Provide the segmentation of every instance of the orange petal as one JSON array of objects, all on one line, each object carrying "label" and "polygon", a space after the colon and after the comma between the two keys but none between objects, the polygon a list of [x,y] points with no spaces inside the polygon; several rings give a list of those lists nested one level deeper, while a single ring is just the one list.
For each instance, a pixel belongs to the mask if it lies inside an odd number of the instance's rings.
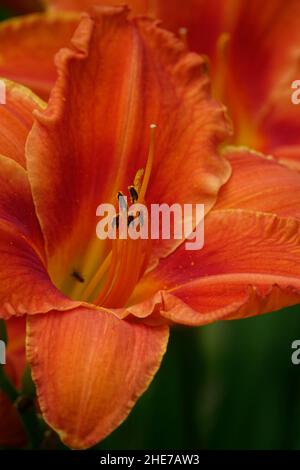
[{"label": "orange petal", "polygon": [[33,246],[35,246],[41,257],[43,256],[43,240],[38,221],[36,216],[26,171],[15,161],[0,155],[0,221],[6,223],[15,231],[16,235],[20,234],[28,239]]},{"label": "orange petal", "polygon": [[226,158],[229,160],[232,167],[232,176],[229,181],[221,190],[216,204],[214,209],[244,209],[271,212],[281,216],[288,216],[300,218],[300,175],[280,164],[271,157],[267,157],[249,150],[241,148],[229,148],[226,152]]},{"label": "orange petal", "polygon": [[[116,0],[46,0],[48,9],[56,11],[88,11],[96,5],[113,6],[118,6],[123,3]],[[150,4],[151,0],[129,0],[125,3],[132,9],[134,14],[145,14],[150,13],[149,2]],[[156,3],[155,0],[151,3]]]},{"label": "orange petal", "polygon": [[51,310],[60,304],[62,308],[71,308],[69,301],[56,290],[50,280],[45,267],[44,242],[36,216],[26,171],[16,162],[12,159],[0,156],[0,318],[7,318],[14,315],[21,315],[27,313],[38,313]]},{"label": "orange petal", "polygon": [[77,304],[71,302],[56,290],[47,273],[44,251],[44,242],[36,216],[26,171],[14,160],[0,156],[0,318],[8,318],[15,315],[22,315],[28,313],[39,313],[55,309],[74,308]]},{"label": "orange petal", "polygon": [[[216,62],[219,58],[217,45],[221,34],[231,30],[236,16],[236,11],[242,2],[234,0],[200,0],[127,0],[126,4],[128,5],[133,15],[145,15],[162,20],[163,27],[171,31],[176,34],[180,34],[182,27],[186,32],[186,36],[187,42],[192,51],[208,55],[214,70]],[[49,10],[60,11],[89,11],[94,5],[118,5],[122,2],[115,0],[47,0]]]},{"label": "orange petal", "polygon": [[289,72],[291,73],[285,75],[284,83],[280,83],[280,75],[278,79],[279,84],[275,85],[272,93],[266,99],[264,105],[257,115],[257,127],[260,138],[260,146],[263,151],[273,155],[277,160],[293,169],[299,171],[300,167],[300,109],[299,105],[293,104],[291,100],[292,92],[291,83],[300,73],[300,63],[297,59],[297,69]]},{"label": "orange petal", "polygon": [[[77,304],[73,304],[56,289],[49,278],[45,261],[44,241],[36,215],[26,170],[13,159],[5,157],[0,155],[0,318],[8,318],[14,315],[22,315],[28,313],[39,313],[55,309],[73,308]],[[22,102],[22,94],[19,87],[12,86],[8,89],[12,96],[16,96],[16,100],[9,101],[8,108],[13,110],[12,114],[23,111]],[[20,133],[20,155],[24,142]],[[7,126],[7,121],[3,121],[3,135]],[[24,123],[26,123],[26,112],[24,112]]]},{"label": "orange petal", "polygon": [[[221,0],[154,0],[127,0],[127,4],[131,10],[133,15],[145,15],[161,19],[165,28],[177,33],[180,28],[187,28],[187,34],[188,42],[192,50],[214,57],[216,50],[216,44],[220,33],[227,30],[224,26],[226,15],[226,10],[230,1],[225,2]],[[49,10],[66,10],[89,11],[95,4],[100,5],[118,5],[123,2],[116,0],[47,0]]]},{"label": "orange petal", "polygon": [[[267,153],[272,153],[278,146],[299,144],[299,132],[300,108],[291,103],[292,88],[290,84],[299,77],[299,52],[297,48],[300,38],[299,22],[300,4],[297,0],[277,0],[262,3],[258,0],[254,0],[250,2],[244,0],[238,2],[234,22],[230,31],[230,37],[225,53],[226,71],[223,77],[223,83],[222,98],[228,105],[236,127],[236,133],[235,142],[252,147]],[[216,75],[218,70],[219,63],[216,68]]]},{"label": "orange petal", "polygon": [[[37,115],[37,121],[29,137],[27,148],[28,169],[34,197],[46,242],[53,272],[70,271],[75,262],[84,273],[86,267],[82,265],[91,244],[97,243],[95,229],[97,222],[95,214],[98,204],[115,201],[118,190],[126,191],[128,185],[132,184],[137,170],[146,166],[149,143],[149,125],[154,122],[158,125],[155,147],[155,161],[146,198],[149,202],[163,201],[167,203],[202,201],[208,211],[215,202],[219,187],[229,178],[230,170],[227,160],[217,155],[216,146],[228,133],[223,109],[209,97],[207,76],[203,68],[203,58],[186,52],[183,44],[149,20],[128,21],[126,8],[101,9],[97,18],[84,17],[72,41],[73,48],[61,50],[57,58],[59,77],[46,111]],[[98,251],[92,253],[94,262],[99,263]]]},{"label": "orange petal", "polygon": [[[206,73],[206,60],[195,54],[187,54],[181,43],[177,42],[177,51],[171,40],[172,36],[162,31],[158,32],[151,22],[144,20],[141,24],[141,33],[147,33],[146,40],[158,63],[162,60],[166,61],[168,66],[173,68],[173,81],[177,90],[177,96],[182,102],[179,110],[178,104],[173,103],[174,107],[167,111],[160,125],[160,118],[157,119],[158,127],[156,147],[157,158],[146,197],[147,201],[152,204],[164,202],[170,206],[174,203],[183,205],[188,203],[193,204],[201,202],[204,206],[206,214],[215,203],[220,188],[229,178],[231,174],[231,168],[227,161],[217,151],[219,144],[230,134],[230,127],[224,113],[225,109],[211,99],[209,78]],[[152,258],[164,256],[174,250],[177,244],[172,241],[153,243],[152,250]],[[167,59],[161,56],[161,45],[165,45],[168,54]],[[175,54],[176,59],[172,58],[170,54]]]},{"label": "orange petal", "polygon": [[9,20],[5,21],[0,24],[0,38],[1,50],[0,75],[23,84],[29,87],[42,97],[47,99],[50,91],[56,79],[56,72],[54,64],[54,57],[58,50],[66,45],[69,41],[79,21],[79,16],[75,13],[58,13],[56,14],[37,14]]},{"label": "orange petal", "polygon": [[[205,227],[205,247],[199,251],[186,251],[183,244],[173,255],[161,261],[159,266],[145,277],[136,291],[132,302],[141,304],[127,308],[127,312],[141,317],[145,315],[145,306],[149,309],[150,298],[154,310],[159,308],[161,315],[170,321],[194,325],[201,325],[221,319],[230,319],[250,316],[273,311],[299,302],[300,298],[300,222],[290,218],[281,218],[276,215],[242,210],[213,210],[207,217]],[[142,298],[149,298],[145,303],[141,302]]]},{"label": "orange petal", "polygon": [[276,148],[278,149],[273,150],[273,155],[279,162],[288,167],[296,171],[300,172],[300,145],[286,145],[288,146],[283,146]]},{"label": "orange petal", "polygon": [[26,171],[14,160],[0,155],[0,318],[7,318],[27,314],[42,313],[54,309],[58,310],[71,309],[80,304],[72,302],[58,291],[52,283],[47,272],[44,248],[44,241],[36,215]]},{"label": "orange petal", "polygon": [[37,97],[28,89],[20,85],[7,80],[1,80],[5,86],[6,102],[5,104],[0,105],[0,154],[15,160],[25,168],[26,167],[25,156],[25,143],[34,121],[33,114],[33,109],[38,109],[42,110],[45,106],[44,102]]},{"label": "orange petal", "polygon": [[27,176],[25,170],[15,162],[18,162],[25,167],[25,142],[29,131],[33,123],[32,111],[36,108],[42,109],[43,103],[28,90],[21,86],[5,80],[6,94],[6,104],[0,106],[0,154],[4,154],[11,158],[0,156],[0,219],[5,220],[14,225],[16,230],[18,230],[30,238],[33,243],[43,252],[43,241],[38,222],[36,217]]},{"label": "orange petal", "polygon": [[15,230],[14,226],[10,225],[5,222],[0,221],[0,318],[8,319],[12,316],[20,316],[26,314],[36,314],[50,311],[54,309],[62,310],[74,308],[79,303],[72,302],[58,291],[52,283],[50,279],[43,261],[36,249],[26,237]]},{"label": "orange petal", "polygon": [[[181,27],[186,28],[188,44],[192,50],[209,56],[213,79],[213,87],[216,97],[229,106],[229,111],[235,125],[234,143],[241,145],[245,145],[267,153],[272,153],[277,149],[292,145],[299,145],[299,137],[300,107],[291,103],[291,83],[299,77],[299,52],[297,47],[300,37],[298,20],[300,12],[299,0],[276,0],[262,4],[261,0],[253,0],[250,5],[248,0],[184,0],[128,0],[128,4],[135,14],[148,14],[163,20],[163,26],[177,33]],[[96,0],[49,0],[49,9],[89,10]],[[98,0],[96,4],[118,4],[118,0]]]},{"label": "orange petal", "polygon": [[25,318],[13,318],[6,322],[8,342],[7,347],[7,362],[9,363],[10,371],[10,376],[13,382],[18,389],[21,384],[21,380],[25,367],[26,363],[25,350],[26,326]]},{"label": "orange petal", "polygon": [[138,398],[148,387],[159,366],[167,345],[168,335],[168,327],[152,328],[142,324],[130,323],[117,319],[111,314],[97,312],[82,308],[62,314],[55,312],[29,319],[28,356],[37,388],[39,403],[44,417],[50,426],[58,432],[63,442],[71,448],[87,448],[97,443],[110,433],[125,419]]}]

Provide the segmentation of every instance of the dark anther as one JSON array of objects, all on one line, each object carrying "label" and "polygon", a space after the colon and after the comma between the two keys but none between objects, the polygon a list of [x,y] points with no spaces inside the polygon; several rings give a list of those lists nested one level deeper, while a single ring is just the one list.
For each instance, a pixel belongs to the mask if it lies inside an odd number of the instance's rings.
[{"label": "dark anther", "polygon": [[134,186],[130,186],[128,189],[131,197],[132,203],[135,203],[138,199],[138,193]]},{"label": "dark anther", "polygon": [[119,226],[119,215],[116,215],[113,220],[112,223],[112,227],[115,228],[115,226],[118,230]]},{"label": "dark anther", "polygon": [[123,210],[127,210],[127,206],[125,198],[122,192],[119,191],[117,196],[119,204],[120,209]]},{"label": "dark anther", "polygon": [[83,283],[85,282],[84,278],[81,275],[81,274],[76,271],[75,271],[72,273],[72,277],[78,281],[78,282]]},{"label": "dark anther", "polygon": [[136,219],[135,218],[133,215],[128,215],[127,223],[128,227],[131,223],[132,222]]},{"label": "dark anther", "polygon": [[140,225],[143,226],[144,224],[144,215],[142,210],[141,212],[137,212],[139,213],[137,214],[139,219]]}]

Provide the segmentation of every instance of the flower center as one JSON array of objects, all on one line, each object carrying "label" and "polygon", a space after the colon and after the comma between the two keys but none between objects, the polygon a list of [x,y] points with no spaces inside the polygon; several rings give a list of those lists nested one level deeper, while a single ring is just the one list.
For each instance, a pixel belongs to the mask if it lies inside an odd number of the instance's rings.
[{"label": "flower center", "polygon": [[[96,305],[114,308],[119,308],[125,305],[139,280],[143,274],[147,266],[151,248],[151,240],[142,238],[132,239],[128,237],[124,239],[118,235],[120,230],[119,223],[120,218],[124,214],[118,214],[113,221],[116,229],[117,238],[111,241],[111,249],[96,271],[85,279],[79,272],[74,271],[72,274],[73,279],[76,280],[76,296],[82,300],[94,303]],[[152,124],[150,127],[150,141],[147,162],[145,169],[139,169],[136,174],[133,184],[128,187],[128,197],[132,204],[141,204],[146,205],[145,198],[151,175],[153,165],[154,155],[155,131],[156,125]],[[127,199],[120,190],[117,195],[118,207],[127,214]],[[139,217],[139,213],[127,215],[127,227],[136,222]]]}]

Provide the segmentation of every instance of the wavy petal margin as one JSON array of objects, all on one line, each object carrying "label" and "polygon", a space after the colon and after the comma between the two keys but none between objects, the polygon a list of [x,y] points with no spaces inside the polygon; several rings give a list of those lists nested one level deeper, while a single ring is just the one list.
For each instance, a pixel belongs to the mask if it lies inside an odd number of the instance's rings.
[{"label": "wavy petal margin", "polygon": [[80,308],[63,314],[55,312],[29,319],[27,347],[27,352],[37,390],[39,401],[43,416],[50,426],[56,430],[65,444],[74,449],[90,448],[110,433],[126,418],[139,396],[147,389],[161,362],[168,340],[168,327],[164,326],[153,328],[145,325],[119,320],[109,313],[97,312],[87,309]]}]

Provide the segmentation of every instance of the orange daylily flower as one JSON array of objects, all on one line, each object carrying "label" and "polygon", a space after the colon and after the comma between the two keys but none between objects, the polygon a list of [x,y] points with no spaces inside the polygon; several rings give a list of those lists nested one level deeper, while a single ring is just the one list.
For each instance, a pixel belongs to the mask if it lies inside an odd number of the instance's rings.
[{"label": "orange daylily flower", "polygon": [[[7,328],[8,344],[6,354],[6,362],[5,369],[7,375],[16,388],[19,388],[21,384],[21,379],[25,365],[25,318],[14,318],[6,322]],[[22,447],[26,442],[26,436],[16,409],[4,393],[5,392],[0,392],[0,446],[15,447],[15,446]]]},{"label": "orange daylily flower", "polygon": [[57,77],[54,61],[54,57],[59,49],[68,45],[73,34],[79,23],[80,14],[74,13],[58,13],[56,14],[42,14],[30,15],[18,18],[14,18],[0,23],[0,52],[1,56],[0,65],[0,75],[23,84],[33,90],[44,99],[48,99],[50,91],[54,84]]},{"label": "orange daylily flower", "polygon": [[[187,51],[183,43],[148,18],[128,20],[126,7],[106,8],[92,16],[84,15],[68,49],[62,49],[56,58],[58,78],[47,106],[22,86],[7,81],[7,106],[0,107],[0,187],[0,314],[3,319],[27,315],[27,352],[43,418],[71,448],[87,448],[104,438],[123,421],[138,398],[148,386],[159,366],[166,347],[170,324],[202,325],[220,319],[233,319],[267,312],[300,302],[300,224],[299,217],[300,175],[272,160],[250,151],[227,149],[226,157],[218,154],[218,146],[231,133],[223,109],[212,99],[204,58]],[[117,194],[133,183],[141,168],[145,169],[139,189],[145,203],[204,203],[206,208],[205,224],[206,240],[204,250],[187,252],[176,240],[127,240],[99,241],[96,236],[96,208],[102,202],[114,202]],[[152,122],[157,124],[154,153],[151,141],[149,151],[149,126]],[[8,143],[7,135],[14,135],[14,140]],[[278,193],[278,181],[283,191]]]},{"label": "orange daylily flower", "polygon": [[[300,77],[299,58],[299,45],[300,35],[299,30],[300,4],[298,0],[275,0],[263,3],[259,0],[213,0],[128,0],[127,2],[134,14],[149,14],[162,20],[164,27],[176,33],[182,28],[186,28],[188,44],[192,50],[208,56],[211,66],[212,80],[215,97],[227,105],[235,127],[233,143],[240,145],[245,145],[276,157],[283,163],[300,170],[300,106],[295,106],[291,101],[292,90],[291,83]],[[63,10],[87,10],[93,5],[114,5],[122,3],[121,0],[48,0],[48,9],[52,11]]]}]

